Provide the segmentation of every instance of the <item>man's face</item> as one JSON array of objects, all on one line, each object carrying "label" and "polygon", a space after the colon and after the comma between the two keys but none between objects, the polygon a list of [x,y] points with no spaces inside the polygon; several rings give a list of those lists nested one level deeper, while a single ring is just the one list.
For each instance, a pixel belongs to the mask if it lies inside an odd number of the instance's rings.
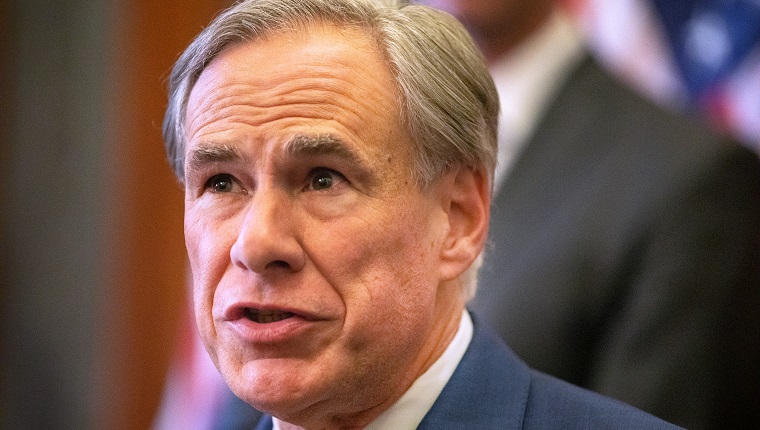
[{"label": "man's face", "polygon": [[411,178],[411,138],[402,125],[392,77],[373,44],[363,33],[326,26],[310,28],[308,32],[291,32],[229,47],[204,70],[192,91],[187,112],[185,239],[194,279],[195,314],[206,349],[235,393],[255,406],[296,422],[340,411],[348,415],[372,408],[386,408],[441,352],[455,332],[462,307],[458,286],[440,256],[451,227],[442,179],[421,191]]}]

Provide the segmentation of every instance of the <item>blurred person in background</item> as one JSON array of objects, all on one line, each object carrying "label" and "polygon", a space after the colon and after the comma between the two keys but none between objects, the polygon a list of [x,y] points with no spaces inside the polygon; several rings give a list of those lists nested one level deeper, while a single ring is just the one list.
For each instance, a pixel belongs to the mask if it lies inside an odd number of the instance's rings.
[{"label": "blurred person in background", "polygon": [[698,125],[654,106],[606,73],[591,56],[568,17],[553,0],[432,0],[423,2],[453,13],[465,24],[486,57],[501,98],[499,153],[489,244],[476,298],[468,307],[483,314],[528,364],[571,382],[620,399],[689,429],[752,428],[760,421],[760,297],[760,167],[756,155]]},{"label": "blurred person in background", "polygon": [[572,8],[592,48],[602,61],[625,80],[665,106],[685,111],[707,120],[720,131],[735,135],[740,141],[760,153],[760,1],[749,0],[571,0]]}]

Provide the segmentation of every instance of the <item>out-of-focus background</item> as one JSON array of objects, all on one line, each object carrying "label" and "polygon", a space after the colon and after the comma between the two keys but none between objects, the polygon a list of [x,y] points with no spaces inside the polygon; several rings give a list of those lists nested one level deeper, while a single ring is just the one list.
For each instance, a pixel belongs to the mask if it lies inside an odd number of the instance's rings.
[{"label": "out-of-focus background", "polygon": [[0,239],[0,429],[149,429],[160,401],[185,302],[185,254],[182,233],[182,192],[165,161],[160,130],[166,99],[165,81],[172,63],[197,32],[230,0],[2,0],[0,11]]},{"label": "out-of-focus background", "polygon": [[[200,388],[205,368],[193,358],[204,355],[195,345],[187,311],[185,254],[182,236],[182,191],[165,162],[160,127],[166,102],[166,79],[172,63],[191,39],[229,0],[1,0],[0,5],[0,429],[143,429],[152,427],[161,407],[168,375]],[[575,0],[567,2],[602,59],[623,77],[662,104],[689,111],[742,138],[749,147],[760,148],[760,52],[757,45],[759,15],[734,14],[735,21],[718,21],[677,9],[692,1],[651,1],[642,9],[643,0]],[[748,24],[751,46],[735,59],[722,29]],[[719,86],[702,94],[704,79],[683,73],[690,61],[714,68]],[[668,43],[668,35],[684,35],[681,45]],[[750,12],[759,10],[758,2],[746,1]],[[669,18],[658,22],[656,13]]]}]

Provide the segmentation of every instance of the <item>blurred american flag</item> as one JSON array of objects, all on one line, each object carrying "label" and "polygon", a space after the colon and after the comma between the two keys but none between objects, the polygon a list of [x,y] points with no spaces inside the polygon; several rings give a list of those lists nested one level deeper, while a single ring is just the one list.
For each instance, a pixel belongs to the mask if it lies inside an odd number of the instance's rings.
[{"label": "blurred american flag", "polygon": [[721,130],[732,133],[749,146],[760,152],[760,0],[563,0],[573,13],[593,50],[606,65],[625,80],[661,104],[693,112],[704,117]]}]

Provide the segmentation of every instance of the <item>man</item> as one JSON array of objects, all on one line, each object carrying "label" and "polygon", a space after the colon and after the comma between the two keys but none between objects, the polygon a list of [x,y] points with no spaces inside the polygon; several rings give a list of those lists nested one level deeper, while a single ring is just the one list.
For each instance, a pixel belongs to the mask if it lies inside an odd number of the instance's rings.
[{"label": "man", "polygon": [[756,155],[693,124],[659,110],[611,79],[588,55],[575,30],[552,0],[438,0],[433,3],[462,19],[487,58],[501,98],[502,111],[497,178],[486,257],[477,295],[470,308],[483,314],[521,358],[535,368],[631,404],[689,429],[756,428],[760,418],[756,400],[760,398],[760,298],[758,239],[760,235],[760,169]]},{"label": "man", "polygon": [[185,234],[194,283],[195,315],[206,349],[235,394],[265,414],[257,428],[572,428],[665,428],[670,426],[649,415],[527,369],[486,326],[465,312],[465,303],[474,291],[475,271],[487,232],[492,176],[495,161],[498,100],[487,70],[465,32],[452,17],[427,8],[359,0],[263,0],[238,3],[205,29],[178,60],[170,79],[170,100],[164,126],[167,151],[186,193]]}]

